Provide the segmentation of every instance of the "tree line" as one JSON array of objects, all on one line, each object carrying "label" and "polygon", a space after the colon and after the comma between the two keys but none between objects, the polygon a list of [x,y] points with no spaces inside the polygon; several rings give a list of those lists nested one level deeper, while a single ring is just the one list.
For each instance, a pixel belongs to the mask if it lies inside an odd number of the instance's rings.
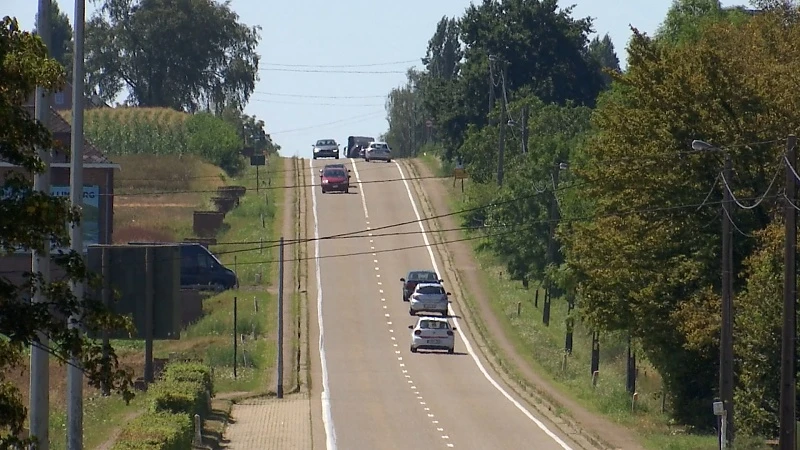
[{"label": "tree line", "polygon": [[[429,42],[422,69],[409,71],[406,85],[390,91],[386,106],[389,124],[386,138],[399,153],[413,157],[421,151],[437,153],[446,165],[462,162],[472,182],[467,186],[465,224],[486,235],[481,245],[502,259],[510,276],[521,282],[551,287],[576,309],[572,313],[596,332],[629,332],[664,380],[675,420],[704,430],[715,427],[711,406],[718,390],[721,268],[721,201],[724,189],[730,189],[740,207],[728,212],[734,225],[735,391],[737,429],[746,435],[770,437],[777,436],[783,265],[782,192],[772,182],[784,166],[785,137],[800,126],[800,99],[793,93],[800,60],[800,8],[784,1],[756,1],[749,7],[723,8],[718,0],[676,0],[652,37],[636,29],[627,45],[627,67],[622,71],[609,35],[594,36],[592,19],[575,17],[571,8],[559,8],[557,0],[485,0],[468,7],[460,18],[443,17]],[[735,169],[732,179],[722,179],[720,153],[693,151],[690,143],[697,138],[727,149]]]},{"label": "tree line", "polygon": [[[87,20],[85,45],[86,95],[95,96],[108,103],[114,103],[121,93],[128,92],[121,106],[134,107],[162,107],[190,113],[206,113],[217,117],[213,126],[225,128],[225,133],[238,135],[242,146],[254,147],[257,151],[276,152],[279,148],[266,131],[264,121],[243,112],[257,83],[260,57],[256,52],[260,37],[260,26],[250,27],[242,23],[229,4],[208,0],[177,2],[165,0],[105,0],[98,3],[97,11]],[[67,80],[72,80],[73,48],[73,29],[68,17],[53,0],[51,4],[51,54],[65,69]],[[240,147],[227,157],[226,170],[235,174],[242,166],[236,157]]]}]

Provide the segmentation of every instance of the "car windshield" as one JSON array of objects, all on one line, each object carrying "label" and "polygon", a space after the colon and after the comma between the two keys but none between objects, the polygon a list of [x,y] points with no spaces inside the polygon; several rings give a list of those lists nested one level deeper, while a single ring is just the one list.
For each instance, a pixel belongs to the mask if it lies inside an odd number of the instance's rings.
[{"label": "car windshield", "polygon": [[335,141],[333,140],[319,140],[316,145],[319,146],[331,146],[336,145]]},{"label": "car windshield", "polygon": [[429,320],[424,320],[420,322],[420,329],[435,329],[446,330],[450,329],[449,323],[443,321]]},{"label": "car windshield", "polygon": [[432,272],[411,272],[408,277],[408,280],[413,281],[423,281],[438,282],[438,277],[436,273]]},{"label": "car windshield", "polygon": [[443,288],[440,286],[422,286],[417,289],[418,293],[426,295],[443,294],[445,293]]},{"label": "car windshield", "polygon": [[340,169],[328,169],[324,171],[324,176],[329,177],[345,177],[345,173],[344,170]]}]

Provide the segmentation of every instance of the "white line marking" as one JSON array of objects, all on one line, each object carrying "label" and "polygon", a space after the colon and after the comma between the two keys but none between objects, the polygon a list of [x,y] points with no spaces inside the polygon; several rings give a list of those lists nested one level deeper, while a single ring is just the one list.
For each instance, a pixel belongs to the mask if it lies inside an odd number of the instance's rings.
[{"label": "white line marking", "polygon": [[379,267],[375,267],[375,270],[378,271],[379,269]]},{"label": "white line marking", "polygon": [[449,436],[445,435],[442,435],[442,439],[449,439]]},{"label": "white line marking", "polygon": [[386,313],[385,316],[386,317],[390,317],[390,314]]},{"label": "white line marking", "polygon": [[[456,317],[453,318],[454,325],[459,329],[457,331],[463,342],[468,352],[483,375],[495,388],[544,432],[565,450],[573,450],[570,446],[548,428],[543,422],[538,419],[520,403],[516,400],[493,379],[484,366],[474,351]],[[439,269],[424,225],[406,177],[402,168],[398,162],[394,161],[399,172],[418,223],[425,246],[427,250],[434,269],[437,273],[441,274]],[[453,309],[449,307],[449,315],[455,316]]]},{"label": "white line marking", "polygon": [[372,239],[370,239],[370,243],[374,243],[374,240]]},{"label": "white line marking", "polygon": [[393,329],[389,329],[389,332],[392,333],[393,333]]},{"label": "white line marking", "polygon": [[448,443],[447,442],[447,447],[451,448],[454,447],[454,444]]},{"label": "white line marking", "polygon": [[439,427],[437,427],[437,431],[442,432],[444,431],[443,428]]},{"label": "white line marking", "polygon": [[379,289],[379,293],[382,294],[385,292],[381,289]]},{"label": "white line marking", "polygon": [[430,413],[426,415],[430,418],[435,417],[434,414],[430,414]]},{"label": "white line marking", "polygon": [[[319,349],[322,377],[322,390],[321,394],[322,414],[322,418],[326,435],[326,450],[337,450],[336,435],[331,410],[329,381],[326,354],[324,346],[324,329],[322,309],[323,303],[323,297],[320,262],[319,218],[318,220],[316,189],[312,180],[311,192],[312,194],[312,206],[314,222],[315,254],[315,264],[317,295],[317,314],[319,334]],[[309,164],[311,173],[311,180],[315,179],[313,164]],[[366,204],[364,204],[365,208],[366,213]]]},{"label": "white line marking", "polygon": [[400,366],[401,367],[405,367],[405,364],[401,363]]},{"label": "white line marking", "polygon": [[377,265],[378,261],[377,259],[376,259],[374,259],[374,263],[376,263]]},{"label": "white line marking", "polygon": [[[380,275],[381,274],[376,274],[376,278],[377,276],[379,279]],[[376,269],[377,271],[377,268]]]},{"label": "white line marking", "polygon": [[433,424],[437,424],[440,422],[437,420],[433,420],[432,422]]},{"label": "white line marking", "polygon": [[426,411],[430,411],[430,408],[426,407],[423,409]]},{"label": "white line marking", "polygon": [[390,321],[386,323],[389,325],[392,325],[392,322]]},{"label": "white line marking", "polygon": [[380,282],[377,282],[378,285],[382,285],[382,282],[378,281]]},{"label": "white line marking", "polygon": [[358,185],[358,189],[362,201],[362,205],[366,220],[369,220],[367,205],[364,192],[363,186],[360,179],[359,172],[357,168],[356,162],[352,157],[350,160],[351,164],[355,173],[356,179]]}]

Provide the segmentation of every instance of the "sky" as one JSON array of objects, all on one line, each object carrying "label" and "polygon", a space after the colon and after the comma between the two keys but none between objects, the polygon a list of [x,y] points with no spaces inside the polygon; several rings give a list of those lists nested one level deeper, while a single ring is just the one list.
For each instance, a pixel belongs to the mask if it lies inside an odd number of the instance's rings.
[{"label": "sky", "polygon": [[[419,67],[437,23],[444,16],[461,16],[471,0],[337,0],[297,0],[285,2],[264,2],[260,0],[230,0],[231,7],[240,17],[240,21],[251,26],[260,26],[262,39],[257,50],[261,57],[259,80],[245,112],[265,121],[267,131],[281,148],[281,155],[311,157],[313,143],[319,139],[334,139],[344,144],[348,135],[378,136],[387,130],[385,99],[391,89],[405,84],[405,71],[412,66]],[[574,17],[593,17],[595,31],[601,35],[609,33],[624,68],[631,26],[652,35],[664,17],[673,0],[561,0],[562,8],[574,4]],[[23,29],[33,30],[38,4],[37,0],[0,0],[0,15],[16,17]],[[60,9],[68,14],[73,24],[75,0],[58,0]],[[722,0],[724,6],[746,4],[747,0]],[[88,18],[97,6],[89,0],[86,7]],[[344,71],[363,73],[340,73]]]}]

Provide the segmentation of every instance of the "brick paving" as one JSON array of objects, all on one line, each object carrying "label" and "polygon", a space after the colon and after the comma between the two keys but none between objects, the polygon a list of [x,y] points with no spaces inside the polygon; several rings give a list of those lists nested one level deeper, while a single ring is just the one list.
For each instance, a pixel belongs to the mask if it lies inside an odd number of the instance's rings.
[{"label": "brick paving", "polygon": [[234,405],[232,412],[232,421],[228,425],[224,436],[228,442],[224,448],[231,450],[308,450],[312,449],[310,401],[306,393],[286,395],[283,399],[272,398],[250,399]]}]

